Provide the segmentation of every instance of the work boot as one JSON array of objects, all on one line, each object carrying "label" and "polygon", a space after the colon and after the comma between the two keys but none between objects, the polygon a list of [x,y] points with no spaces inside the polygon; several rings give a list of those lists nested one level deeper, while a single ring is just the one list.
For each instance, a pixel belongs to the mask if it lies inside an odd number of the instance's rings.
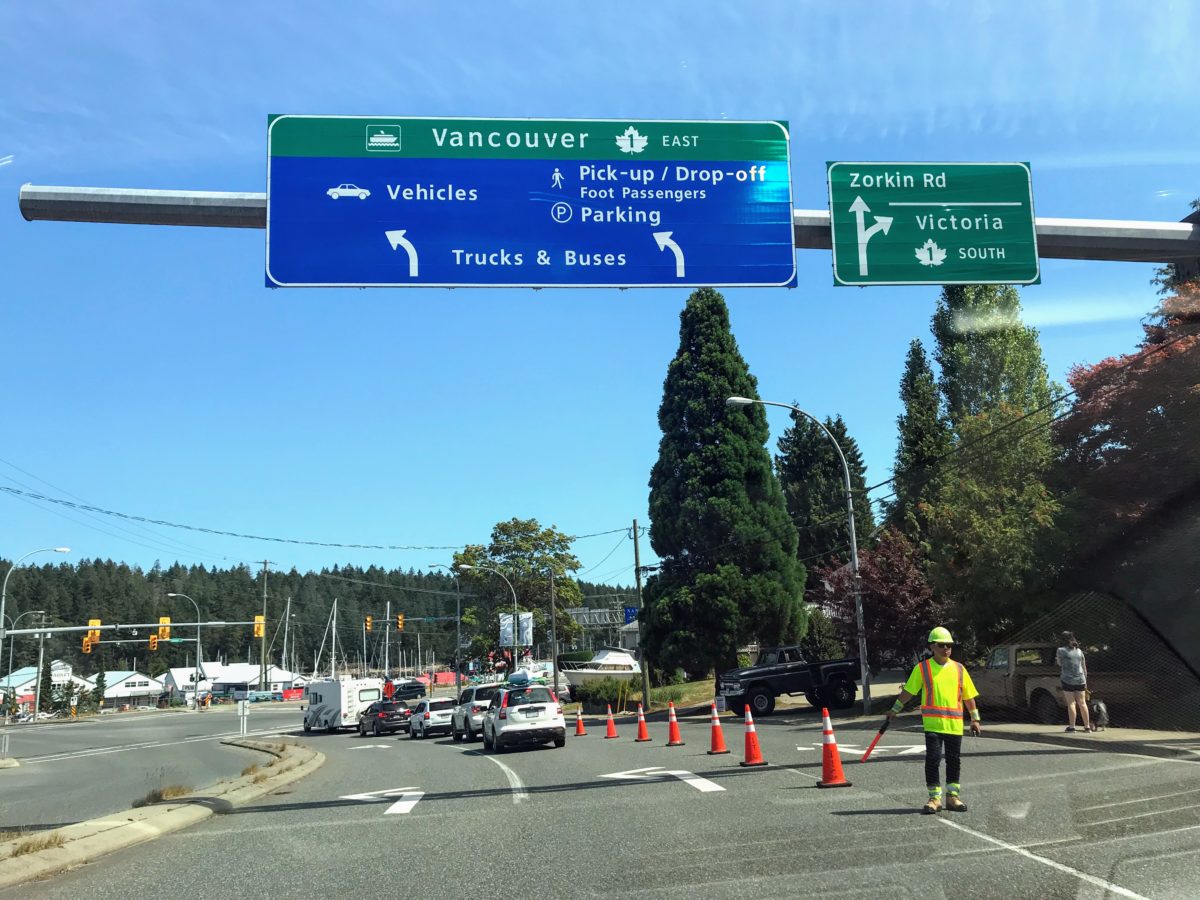
[{"label": "work boot", "polygon": [[937,814],[942,808],[941,800],[935,797],[931,797],[921,810],[923,814]]},{"label": "work boot", "polygon": [[968,809],[967,805],[957,795],[951,794],[947,799],[945,807],[948,811],[955,812],[966,812]]}]

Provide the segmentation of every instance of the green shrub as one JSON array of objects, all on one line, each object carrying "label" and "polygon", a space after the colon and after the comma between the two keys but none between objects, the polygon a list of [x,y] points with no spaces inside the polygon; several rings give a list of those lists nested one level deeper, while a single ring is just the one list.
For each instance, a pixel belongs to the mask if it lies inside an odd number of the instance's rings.
[{"label": "green shrub", "polygon": [[584,705],[585,710],[594,711],[603,711],[604,707],[608,705],[618,708],[623,700],[628,696],[634,686],[627,682],[619,681],[610,677],[590,681],[572,688],[573,698]]}]

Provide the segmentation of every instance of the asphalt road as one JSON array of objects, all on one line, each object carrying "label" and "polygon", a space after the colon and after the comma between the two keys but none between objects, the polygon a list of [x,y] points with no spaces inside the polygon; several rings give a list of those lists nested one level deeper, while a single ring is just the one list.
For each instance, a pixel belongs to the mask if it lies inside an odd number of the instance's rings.
[{"label": "asphalt road", "polygon": [[[20,767],[0,769],[0,830],[18,829],[42,830],[125,810],[153,789],[175,785],[200,788],[239,774],[248,764],[264,762],[261,754],[221,745],[221,739],[237,735],[238,721],[233,706],[201,711],[156,711],[83,719],[76,722],[8,726],[0,731],[9,735],[9,754],[20,761]],[[297,709],[273,709],[268,705],[251,707],[250,731],[292,728],[300,715]]]},{"label": "asphalt road", "polygon": [[526,749],[496,755],[446,739],[360,738],[352,734],[298,736],[327,754],[323,769],[265,800],[53,879],[3,892],[1,897],[122,898],[144,895],[151,877],[155,897],[290,898],[408,894],[419,896],[877,897],[1086,898],[1111,896],[1173,898],[1200,896],[1200,764],[990,738],[966,739],[963,782],[969,813],[931,817],[917,813],[924,800],[922,735],[894,727],[866,765],[855,762],[873,735],[873,724],[836,723],[849,789],[821,790],[820,723],[810,712],[760,720],[757,732],[769,767],[741,768],[742,728],[726,718],[727,756],[708,756],[710,730],[705,720],[682,724],[686,747],[666,748],[666,724],[652,723],[650,744],[634,743],[634,727],[622,724],[619,740],[605,740],[599,726],[560,749]]}]

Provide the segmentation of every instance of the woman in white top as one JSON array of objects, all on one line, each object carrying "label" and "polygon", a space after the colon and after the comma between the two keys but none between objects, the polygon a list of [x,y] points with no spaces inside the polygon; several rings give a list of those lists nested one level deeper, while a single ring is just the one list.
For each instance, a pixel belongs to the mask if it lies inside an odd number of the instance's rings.
[{"label": "woman in white top", "polygon": [[1061,668],[1061,682],[1067,707],[1068,719],[1067,732],[1075,732],[1076,710],[1078,706],[1085,731],[1092,731],[1086,697],[1086,688],[1087,674],[1085,657],[1073,633],[1065,630],[1062,634],[1062,646],[1058,647],[1056,659]]}]

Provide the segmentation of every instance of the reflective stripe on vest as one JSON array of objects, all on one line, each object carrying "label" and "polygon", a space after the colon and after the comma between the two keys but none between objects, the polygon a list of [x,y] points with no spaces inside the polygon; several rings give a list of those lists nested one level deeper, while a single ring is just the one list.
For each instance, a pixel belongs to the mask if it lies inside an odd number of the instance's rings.
[{"label": "reflective stripe on vest", "polygon": [[923,717],[953,719],[962,717],[963,675],[964,667],[951,659],[947,664],[956,666],[958,675],[958,707],[943,707],[933,705],[934,692],[933,677],[930,659],[925,659],[919,665],[924,688],[923,704],[921,710]]}]

